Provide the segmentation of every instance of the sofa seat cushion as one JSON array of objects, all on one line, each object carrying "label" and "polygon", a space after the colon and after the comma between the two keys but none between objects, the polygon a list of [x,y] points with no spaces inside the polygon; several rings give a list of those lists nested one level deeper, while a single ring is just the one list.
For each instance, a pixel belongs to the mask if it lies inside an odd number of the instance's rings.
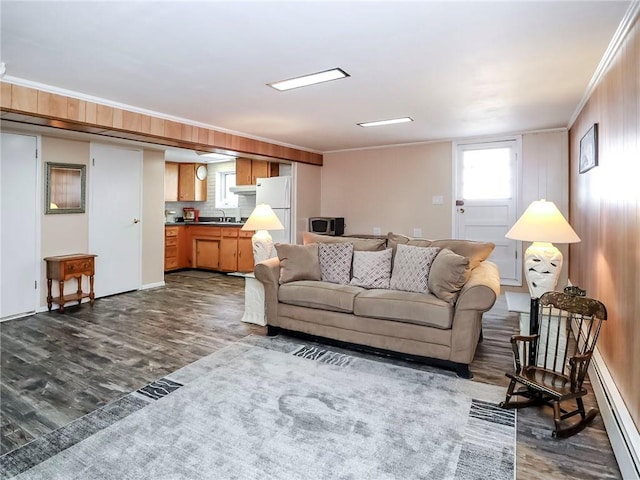
[{"label": "sofa seat cushion", "polygon": [[354,300],[357,295],[365,291],[363,288],[348,285],[344,285],[318,281],[302,280],[281,285],[278,292],[278,300],[283,303],[300,306],[346,313],[353,313],[354,307]]},{"label": "sofa seat cushion", "polygon": [[423,325],[444,329],[451,328],[454,309],[450,304],[439,299],[435,295],[394,290],[375,289],[362,292],[355,298],[354,315],[394,320],[401,322]]}]

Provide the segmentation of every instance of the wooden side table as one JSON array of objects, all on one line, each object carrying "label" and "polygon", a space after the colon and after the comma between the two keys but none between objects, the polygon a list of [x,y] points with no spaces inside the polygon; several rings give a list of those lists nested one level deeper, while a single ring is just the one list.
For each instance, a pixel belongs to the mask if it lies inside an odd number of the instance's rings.
[{"label": "wooden side table", "polygon": [[[92,307],[94,303],[94,281],[95,265],[94,258],[98,255],[90,254],[71,254],[43,258],[47,263],[47,285],[48,291],[47,300],[48,310],[52,310],[52,303],[58,304],[60,313],[64,313],[64,304],[73,301],[77,301],[79,305],[83,298],[89,298]],[[64,295],[64,282],[72,278],[76,278],[77,282],[77,293]],[[89,293],[82,292],[82,275],[89,276],[89,281],[90,289]],[[59,297],[52,297],[52,281],[56,279],[59,283]]]}]

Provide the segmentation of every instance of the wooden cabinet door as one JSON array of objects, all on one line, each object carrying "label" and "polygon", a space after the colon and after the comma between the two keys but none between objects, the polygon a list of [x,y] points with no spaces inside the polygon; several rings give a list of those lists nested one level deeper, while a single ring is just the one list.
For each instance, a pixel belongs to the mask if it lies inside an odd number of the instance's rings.
[{"label": "wooden cabinet door", "polygon": [[221,234],[220,257],[220,269],[224,271],[234,272],[237,271],[237,260],[238,234],[239,228],[227,228],[223,227]]},{"label": "wooden cabinet door", "polygon": [[269,177],[269,166],[270,162],[266,161],[253,160],[252,163],[251,183],[256,185],[256,178],[265,178]]},{"label": "wooden cabinet door", "polygon": [[194,189],[194,201],[207,201],[207,181],[206,177],[202,179],[198,178],[197,173],[198,168],[205,164],[194,164],[194,180],[195,184]]},{"label": "wooden cabinet door", "polygon": [[195,242],[195,268],[219,269],[220,251],[220,242],[216,240],[206,240],[200,239]]},{"label": "wooden cabinet door", "polygon": [[245,158],[237,158],[235,163],[236,167],[236,185],[252,185],[252,160]]},{"label": "wooden cabinet door", "polygon": [[238,245],[238,253],[237,260],[238,264],[237,269],[240,272],[252,272],[254,269],[254,261],[252,243],[251,238],[254,232],[252,231],[241,231],[239,232]]},{"label": "wooden cabinet door", "polygon": [[164,187],[164,196],[165,201],[178,201],[178,190],[179,168],[179,163],[167,162],[165,164]]},{"label": "wooden cabinet door", "polygon": [[179,187],[178,191],[179,195],[179,201],[195,201],[195,164],[191,163],[179,163]]}]

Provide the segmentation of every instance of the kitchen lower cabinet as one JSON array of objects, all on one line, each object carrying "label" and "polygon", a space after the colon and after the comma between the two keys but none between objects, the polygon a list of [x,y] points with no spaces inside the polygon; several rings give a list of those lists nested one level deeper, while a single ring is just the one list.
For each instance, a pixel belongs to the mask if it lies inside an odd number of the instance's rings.
[{"label": "kitchen lower cabinet", "polygon": [[195,242],[195,263],[194,267],[198,268],[215,269],[215,270],[219,269],[220,263],[220,240],[211,240],[197,239]]},{"label": "kitchen lower cabinet", "polygon": [[254,265],[251,238],[254,233],[253,231],[242,231],[239,226],[222,227],[218,225],[209,225],[187,224],[189,225],[165,226],[165,272],[185,268],[196,268],[228,272],[253,272]]},{"label": "kitchen lower cabinet", "polygon": [[228,227],[222,229],[220,245],[220,270],[233,272],[237,270],[237,250],[238,232],[239,228],[232,228]]},{"label": "kitchen lower cabinet", "polygon": [[247,231],[239,230],[237,250],[237,271],[242,272],[253,272],[254,268],[254,262],[252,241],[253,231]]}]

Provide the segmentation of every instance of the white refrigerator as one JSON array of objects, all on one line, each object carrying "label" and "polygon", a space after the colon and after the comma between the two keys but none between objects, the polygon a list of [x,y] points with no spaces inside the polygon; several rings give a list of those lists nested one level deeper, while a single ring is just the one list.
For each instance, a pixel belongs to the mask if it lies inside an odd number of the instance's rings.
[{"label": "white refrigerator", "polygon": [[291,176],[279,176],[267,178],[256,178],[256,205],[264,203],[269,205],[278,217],[284,227],[284,230],[270,230],[269,233],[273,239],[273,243],[291,243]]}]

